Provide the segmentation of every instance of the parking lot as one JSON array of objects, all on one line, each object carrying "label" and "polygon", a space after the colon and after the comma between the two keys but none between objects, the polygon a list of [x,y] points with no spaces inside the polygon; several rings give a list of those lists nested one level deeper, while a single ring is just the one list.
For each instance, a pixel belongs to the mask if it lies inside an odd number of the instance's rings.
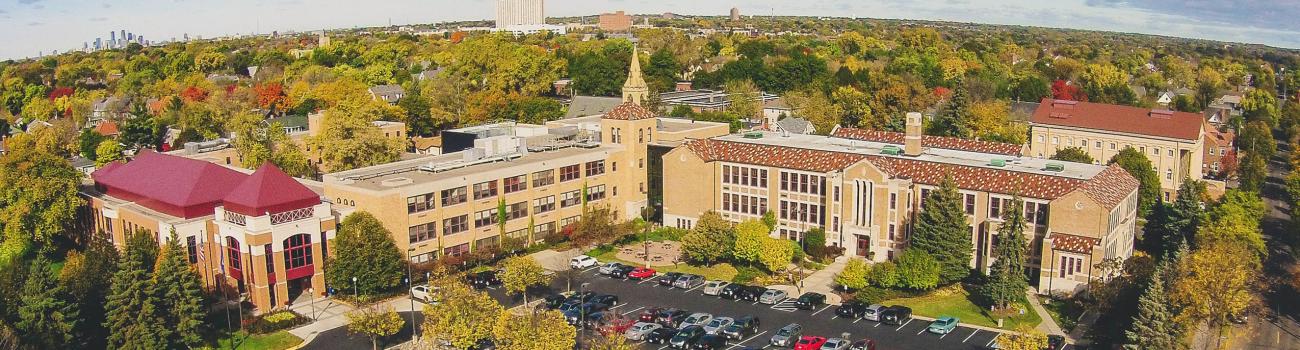
[{"label": "parking lot", "polygon": [[[796,310],[791,300],[775,305],[767,305],[754,302],[730,300],[703,294],[700,287],[688,290],[660,286],[656,278],[641,281],[614,279],[599,275],[595,267],[581,271],[572,284],[575,291],[579,289],[618,296],[621,303],[612,309],[620,314],[634,317],[642,310],[649,307],[674,307],[696,312],[705,312],[718,316],[739,317],[749,315],[759,317],[761,325],[756,334],[747,338],[731,342],[728,349],[763,348],[778,329],[790,323],[800,323],[804,328],[804,335],[845,338],[850,340],[871,339],[876,341],[878,349],[988,349],[997,335],[993,332],[966,327],[960,327],[946,335],[933,334],[926,331],[929,321],[914,319],[901,325],[888,325],[866,320],[850,320],[837,317],[833,306],[822,306],[815,310]],[[665,349],[666,345],[644,344],[644,349]],[[565,285],[565,281],[559,280],[554,283],[562,289]]]}]

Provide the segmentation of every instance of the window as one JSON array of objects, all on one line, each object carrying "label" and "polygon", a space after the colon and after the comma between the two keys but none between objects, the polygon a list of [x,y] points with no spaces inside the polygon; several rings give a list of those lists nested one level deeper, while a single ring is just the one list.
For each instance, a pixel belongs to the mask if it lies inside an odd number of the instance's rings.
[{"label": "window", "polygon": [[286,270],[307,266],[313,264],[311,246],[311,236],[307,234],[296,234],[284,240],[282,243],[284,247],[284,263]]},{"label": "window", "polygon": [[519,176],[509,177],[502,180],[504,189],[503,188],[504,193],[511,193],[521,191],[527,189],[527,184],[526,175],[517,175]]},{"label": "window", "polygon": [[480,211],[475,213],[474,223],[474,227],[479,228],[490,226],[496,224],[498,221],[498,208],[492,208],[486,210]]},{"label": "window", "polygon": [[1066,256],[1061,256],[1060,264],[1058,267],[1059,277],[1063,278],[1068,276],[1072,276],[1082,272],[1083,259],[1078,257]]},{"label": "window", "polygon": [[466,187],[459,187],[451,189],[443,190],[441,192],[442,207],[445,207],[466,202],[467,198],[467,194]]},{"label": "window", "polygon": [[534,209],[534,213],[537,214],[548,212],[556,209],[555,200],[555,196],[548,196],[541,198],[533,200]]},{"label": "window", "polygon": [[1172,180],[1172,176],[1173,174],[1171,169],[1167,169],[1166,175],[1166,179],[1168,180]]},{"label": "window", "polygon": [[581,203],[580,195],[580,191],[574,190],[576,191],[565,192],[560,195],[560,207],[565,208],[577,205]]},{"label": "window", "polygon": [[580,170],[580,166],[576,164],[575,165],[565,166],[560,168],[560,181],[562,182],[574,180],[578,179],[581,175]]},{"label": "window", "polygon": [[587,188],[587,201],[594,201],[604,199],[606,196],[605,189],[605,185],[598,185],[596,186],[592,186]]},{"label": "window", "polygon": [[191,264],[197,263],[198,260],[196,238],[195,236],[187,236],[187,243],[188,257]]},{"label": "window", "polygon": [[1111,142],[1109,145],[1109,149],[1112,150],[1116,150],[1117,146],[1118,145],[1114,142]]},{"label": "window", "polygon": [[469,230],[468,229],[468,215],[460,215],[443,220],[443,236],[449,236]]},{"label": "window", "polygon": [[1167,149],[1167,156],[1169,157],[1173,157],[1174,155],[1174,151],[1173,149],[1169,149],[1168,151]]},{"label": "window", "polygon": [[552,236],[556,233],[556,222],[548,222],[550,223],[539,224],[534,227],[534,239],[539,240]]},{"label": "window", "polygon": [[550,185],[554,183],[554,170],[545,170],[532,173],[533,179],[533,187],[540,187]]},{"label": "window", "polygon": [[643,143],[644,141],[644,129],[638,129],[638,143]]},{"label": "window", "polygon": [[888,227],[888,238],[889,240],[894,241],[896,237],[896,228],[895,224],[889,224]]},{"label": "window", "polygon": [[1041,142],[1040,143],[1044,142],[1045,137],[1043,134],[1039,134],[1037,138],[1037,142]]},{"label": "window", "polygon": [[990,197],[989,209],[988,218],[996,218],[1000,219],[1002,216],[1001,210],[1002,206],[1002,200],[997,198]]},{"label": "window", "polygon": [[1100,141],[1096,141],[1095,144],[1095,148],[1097,149],[1101,149],[1102,147],[1102,142]]},{"label": "window", "polygon": [[232,237],[227,237],[227,264],[231,270],[242,270],[242,255],[240,247],[241,245],[239,241]]},{"label": "window", "polygon": [[1051,140],[1053,145],[1055,145],[1059,144],[1059,138],[1055,136],[1053,136]]},{"label": "window", "polygon": [[[824,176],[781,172],[781,189],[789,191],[817,195],[825,195],[824,180]],[[765,180],[760,180],[759,185],[765,184]],[[761,176],[766,176],[765,173],[760,173]]]},{"label": "window", "polygon": [[965,204],[965,211],[967,215],[975,215],[976,195],[974,194],[964,194]]},{"label": "window", "polygon": [[559,221],[561,228],[564,228],[574,226],[581,218],[581,216],[573,216],[564,218]]},{"label": "window", "polygon": [[436,238],[436,223],[430,223],[413,226],[408,229],[408,242],[413,244],[419,242],[421,242]]},{"label": "window", "polygon": [[444,255],[449,256],[460,256],[469,253],[469,243],[464,243],[456,246],[448,247],[444,249]]},{"label": "window", "polygon": [[525,217],[528,215],[528,203],[525,201],[511,204],[507,207],[507,220],[512,220]]},{"label": "window", "polygon": [[474,195],[474,199],[477,200],[493,197],[497,195],[497,181],[493,180],[490,181],[479,183],[473,185]]},{"label": "window", "polygon": [[585,166],[586,172],[586,176],[590,177],[591,176],[602,175],[605,171],[605,164],[604,160],[599,160],[597,161],[587,162]]},{"label": "window", "polygon": [[895,193],[890,193],[889,200],[889,209],[894,210],[892,209],[896,209],[897,205],[897,194]]},{"label": "window", "polygon": [[616,172],[617,172],[617,162],[612,162],[611,165],[611,171]]},{"label": "window", "polygon": [[1160,152],[1159,148],[1153,148],[1153,156],[1159,156]]},{"label": "window", "polygon": [[1025,206],[1024,211],[1026,222],[1037,225],[1046,225],[1048,217],[1049,204],[1044,203],[1024,202]]},{"label": "window", "polygon": [[835,202],[839,202],[841,200],[841,196],[840,187],[838,186],[834,186],[833,189],[833,199]]},{"label": "window", "polygon": [[434,209],[434,193],[427,193],[425,194],[409,197],[408,196],[407,205],[407,209],[408,213],[415,213]]}]

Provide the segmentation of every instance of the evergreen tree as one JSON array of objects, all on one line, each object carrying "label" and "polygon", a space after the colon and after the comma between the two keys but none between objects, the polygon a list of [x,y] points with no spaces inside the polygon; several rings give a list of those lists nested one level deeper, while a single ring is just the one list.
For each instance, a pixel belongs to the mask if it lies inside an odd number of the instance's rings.
[{"label": "evergreen tree", "polygon": [[1157,201],[1148,215],[1142,231],[1142,248],[1157,258],[1164,260],[1168,255],[1170,247],[1177,247],[1180,242],[1186,242],[1173,222],[1175,219],[1173,214],[1174,210],[1167,204],[1162,201]]},{"label": "evergreen tree", "polygon": [[961,196],[955,183],[950,176],[945,176],[938,189],[932,191],[924,200],[921,211],[917,216],[914,232],[911,239],[911,246],[928,254],[938,261],[941,267],[940,284],[948,284],[965,278],[970,272],[969,264],[973,248],[970,238],[970,229],[967,224]]},{"label": "evergreen tree", "polygon": [[164,248],[157,269],[154,274],[154,291],[161,316],[170,329],[171,336],[166,340],[169,348],[185,348],[198,345],[202,340],[200,332],[204,315],[204,303],[200,277],[190,264],[188,258],[188,251],[180,245],[176,234],[173,230]]},{"label": "evergreen tree", "polygon": [[158,243],[150,231],[143,229],[137,229],[136,231],[127,233],[125,251],[123,255],[123,259],[136,259],[147,274],[151,274],[154,270],[157,260],[159,252]]},{"label": "evergreen tree", "polygon": [[108,310],[104,327],[110,330],[108,341],[108,349],[137,349],[141,350],[165,348],[168,331],[156,307],[157,303],[149,273],[144,265],[145,258],[141,254],[148,254],[150,250],[136,245],[150,243],[152,240],[131,239],[127,241],[126,254],[119,262],[118,270],[113,274],[111,290],[104,309]]},{"label": "evergreen tree", "polygon": [[363,211],[358,211],[345,218],[331,247],[335,256],[328,258],[326,280],[341,292],[352,293],[353,278],[356,278],[356,288],[361,295],[373,295],[399,286],[402,282],[404,265],[402,254],[397,247],[390,232],[372,215]]},{"label": "evergreen tree", "polygon": [[1203,202],[1207,196],[1205,182],[1198,180],[1184,181],[1177,192],[1178,198],[1169,206],[1170,230],[1176,230],[1181,239],[1167,241],[1163,251],[1167,255],[1178,249],[1180,242],[1185,242],[1193,238],[1196,233],[1200,228],[1204,214]]},{"label": "evergreen tree", "polygon": [[[997,245],[993,252],[996,259],[991,267],[988,281],[980,288],[981,294],[989,300],[995,307],[1004,308],[1013,302],[1022,299],[1028,286],[1023,266],[1025,259],[1026,244],[1024,234],[1025,218],[1022,210],[1011,210],[1003,217],[1004,221],[998,230]],[[1021,199],[1017,197],[1012,202],[1009,208],[1020,208],[1024,206]]]},{"label": "evergreen tree", "polygon": [[969,122],[968,102],[967,92],[962,80],[958,80],[954,85],[955,87],[949,102],[943,108],[929,127],[929,134],[939,136],[948,136],[965,138],[969,138],[971,134]]},{"label": "evergreen tree", "polygon": [[1173,350],[1188,348],[1183,341],[1183,330],[1176,321],[1175,311],[1171,307],[1172,302],[1166,290],[1163,276],[1167,269],[1163,263],[1153,274],[1146,291],[1139,297],[1137,313],[1134,317],[1131,329],[1125,332],[1128,342],[1123,348],[1135,350]]},{"label": "evergreen tree", "polygon": [[108,331],[103,325],[105,318],[105,302],[111,286],[111,279],[119,262],[118,251],[102,232],[92,236],[85,249],[81,253],[74,252],[69,254],[59,276],[60,284],[78,306],[82,321],[77,327],[75,344],[83,348],[98,349],[105,348]]},{"label": "evergreen tree", "polygon": [[39,257],[30,265],[28,277],[23,289],[22,304],[19,308],[19,319],[15,327],[26,345],[39,349],[49,349],[62,348],[71,342],[79,319],[76,305],[68,301],[63,289],[56,282],[49,268],[49,262],[43,257]]}]

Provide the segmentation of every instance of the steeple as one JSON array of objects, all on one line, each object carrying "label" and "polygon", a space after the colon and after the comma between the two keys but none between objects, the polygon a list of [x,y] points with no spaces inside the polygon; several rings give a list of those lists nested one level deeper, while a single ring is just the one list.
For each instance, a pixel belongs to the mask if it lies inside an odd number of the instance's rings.
[{"label": "steeple", "polygon": [[642,76],[642,73],[639,62],[639,57],[637,48],[634,45],[628,77],[623,87],[623,101],[640,105],[648,99],[648,87]]}]

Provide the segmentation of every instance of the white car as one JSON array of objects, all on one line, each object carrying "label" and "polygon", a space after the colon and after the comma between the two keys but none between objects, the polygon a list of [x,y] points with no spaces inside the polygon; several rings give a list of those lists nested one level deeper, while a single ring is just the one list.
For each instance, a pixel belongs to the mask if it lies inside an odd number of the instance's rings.
[{"label": "white car", "polygon": [[622,266],[624,266],[624,264],[617,262],[610,262],[600,266],[597,270],[600,275],[609,275]]},{"label": "white car", "polygon": [[708,313],[694,313],[681,322],[678,328],[680,329],[684,329],[690,326],[696,325],[703,326],[705,325],[713,319],[712,315]]},{"label": "white car", "polygon": [[719,280],[714,280],[706,283],[702,289],[703,290],[703,294],[707,295],[716,296],[720,294],[721,290],[725,287],[731,283]]},{"label": "white car", "polygon": [[820,348],[820,350],[844,350],[848,349],[851,343],[850,341],[842,338],[831,338],[826,341]]},{"label": "white car", "polygon": [[429,286],[425,285],[418,285],[411,288],[410,292],[412,298],[418,300],[428,302],[426,301],[430,301]]},{"label": "white car", "polygon": [[644,340],[646,336],[657,329],[664,327],[658,323],[638,322],[624,332],[625,339],[636,341]]},{"label": "white car", "polygon": [[719,317],[711,319],[704,327],[704,330],[707,334],[714,335],[718,334],[724,329],[734,323],[734,319],[727,317]]},{"label": "white car", "polygon": [[874,321],[879,322],[881,312],[885,310],[885,306],[878,304],[873,304],[868,306],[863,313],[862,318],[870,321]]},{"label": "white car", "polygon": [[759,297],[759,302],[764,304],[773,305],[777,304],[783,301],[789,297],[786,292],[781,290],[773,289],[768,289]]},{"label": "white car", "polygon": [[583,269],[595,266],[599,263],[595,258],[588,256],[584,255],[580,255],[575,257],[571,258],[570,263],[571,268],[576,269]]}]

